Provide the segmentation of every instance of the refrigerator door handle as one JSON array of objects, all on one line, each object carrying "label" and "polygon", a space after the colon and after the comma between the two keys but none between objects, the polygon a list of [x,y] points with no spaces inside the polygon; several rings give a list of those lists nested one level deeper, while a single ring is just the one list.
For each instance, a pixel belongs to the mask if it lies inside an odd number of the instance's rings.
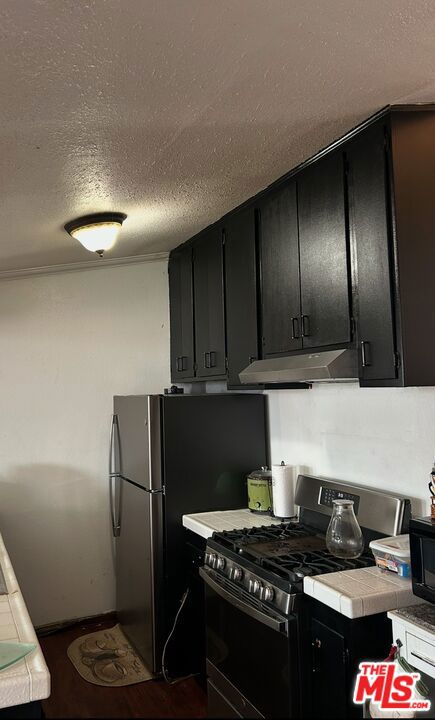
[{"label": "refrigerator door handle", "polygon": [[118,417],[115,413],[112,417],[110,444],[109,469],[109,488],[110,506],[112,526],[112,532],[114,537],[119,537],[121,528],[120,518],[121,510],[120,505],[121,503],[119,483],[116,482],[116,479],[121,479],[118,470],[120,459],[120,445],[119,432]]},{"label": "refrigerator door handle", "polygon": [[128,482],[138,488],[150,494],[165,494],[165,487],[158,489],[151,489],[144,486],[119,473],[109,473],[109,479],[117,478],[122,480]]},{"label": "refrigerator door handle", "polygon": [[116,493],[116,486],[114,481],[117,476],[115,475],[109,475],[109,481],[110,487],[109,491],[110,497],[110,504],[112,527],[112,532],[114,537],[119,537],[121,528],[119,514],[118,515],[117,519],[115,519]]}]

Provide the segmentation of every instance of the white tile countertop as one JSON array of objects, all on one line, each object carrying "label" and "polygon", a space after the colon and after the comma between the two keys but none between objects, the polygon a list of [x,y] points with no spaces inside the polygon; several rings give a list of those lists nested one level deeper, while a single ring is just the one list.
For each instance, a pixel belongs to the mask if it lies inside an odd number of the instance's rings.
[{"label": "white tile countertop", "polygon": [[350,618],[356,618],[397,609],[417,604],[419,600],[412,592],[412,585],[410,579],[399,577],[394,573],[375,567],[370,567],[325,574],[314,577],[304,577],[304,592],[319,601]]},{"label": "white tile countertop", "polygon": [[36,650],[10,667],[0,671],[0,708],[15,706],[47,698],[50,693],[50,675],[41,650],[12,566],[1,535],[0,536],[0,563],[6,583],[8,594],[0,595],[0,641],[32,643],[36,645]]},{"label": "white tile countertop", "polygon": [[206,539],[212,536],[214,531],[219,531],[258,527],[282,523],[282,520],[267,515],[252,513],[249,509],[245,509],[207,512],[183,515],[183,526]]}]

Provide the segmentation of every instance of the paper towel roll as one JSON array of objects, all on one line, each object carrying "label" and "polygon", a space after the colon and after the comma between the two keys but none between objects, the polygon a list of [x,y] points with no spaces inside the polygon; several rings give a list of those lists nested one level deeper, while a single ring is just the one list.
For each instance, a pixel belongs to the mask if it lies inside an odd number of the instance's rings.
[{"label": "paper towel roll", "polygon": [[272,466],[272,480],[273,502],[273,512],[276,517],[281,518],[287,518],[295,515],[294,496],[296,470],[295,466],[282,464]]}]

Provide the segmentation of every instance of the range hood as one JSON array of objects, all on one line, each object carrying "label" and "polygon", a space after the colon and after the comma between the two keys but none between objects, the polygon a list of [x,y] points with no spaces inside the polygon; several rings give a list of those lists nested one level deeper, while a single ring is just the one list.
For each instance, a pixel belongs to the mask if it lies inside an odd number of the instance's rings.
[{"label": "range hood", "polygon": [[329,351],[317,352],[255,361],[245,368],[239,375],[240,380],[242,384],[260,384],[306,382],[349,382],[358,380],[358,363],[356,349],[340,349]]}]

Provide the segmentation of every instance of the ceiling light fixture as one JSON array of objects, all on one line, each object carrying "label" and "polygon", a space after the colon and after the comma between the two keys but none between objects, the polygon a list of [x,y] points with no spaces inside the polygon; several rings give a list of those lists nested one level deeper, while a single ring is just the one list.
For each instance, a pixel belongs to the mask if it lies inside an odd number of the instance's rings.
[{"label": "ceiling light fixture", "polygon": [[116,212],[107,212],[103,213],[98,213],[80,217],[65,224],[64,228],[72,237],[76,239],[88,250],[97,253],[101,258],[105,251],[111,249],[114,245],[120,232],[123,221],[128,217],[125,214]]}]

